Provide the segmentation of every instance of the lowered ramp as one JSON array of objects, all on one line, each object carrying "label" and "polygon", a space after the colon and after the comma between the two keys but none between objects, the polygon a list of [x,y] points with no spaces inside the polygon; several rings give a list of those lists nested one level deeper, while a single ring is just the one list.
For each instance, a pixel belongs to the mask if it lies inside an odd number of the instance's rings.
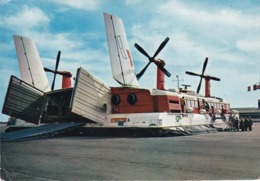
[{"label": "lowered ramp", "polygon": [[53,123],[41,126],[29,128],[17,131],[9,132],[5,133],[1,133],[1,142],[14,141],[20,140],[37,138],[50,137],[60,134],[66,131],[68,131],[77,127],[83,126],[86,123],[82,123],[69,122],[65,123]]}]

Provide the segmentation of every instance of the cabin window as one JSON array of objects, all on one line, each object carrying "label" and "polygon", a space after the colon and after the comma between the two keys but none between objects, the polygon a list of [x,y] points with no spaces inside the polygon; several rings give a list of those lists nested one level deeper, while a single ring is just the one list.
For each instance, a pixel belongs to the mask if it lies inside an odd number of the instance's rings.
[{"label": "cabin window", "polygon": [[195,103],[192,99],[191,103],[191,107],[195,107]]},{"label": "cabin window", "polygon": [[179,104],[179,101],[175,100],[169,100],[169,103],[175,104]]},{"label": "cabin window", "polygon": [[171,110],[171,113],[180,113],[182,111],[178,110]]},{"label": "cabin window", "polygon": [[191,107],[191,103],[190,100],[186,100],[187,107]]},{"label": "cabin window", "polygon": [[218,109],[221,109],[221,105],[218,103],[217,105]]},{"label": "cabin window", "polygon": [[230,105],[229,104],[226,105],[227,107],[228,110],[230,107]]},{"label": "cabin window", "polygon": [[189,107],[189,101],[187,100],[185,100],[185,103],[186,107]]},{"label": "cabin window", "polygon": [[195,107],[198,107],[198,102],[196,101],[194,101],[195,105]]},{"label": "cabin window", "polygon": [[190,106],[193,107],[194,107],[194,101],[192,100],[190,100]]}]

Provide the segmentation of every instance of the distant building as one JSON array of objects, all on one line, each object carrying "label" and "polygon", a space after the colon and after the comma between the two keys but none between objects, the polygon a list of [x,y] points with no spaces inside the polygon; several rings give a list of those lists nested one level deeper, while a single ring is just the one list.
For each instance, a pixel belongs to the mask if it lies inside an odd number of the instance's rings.
[{"label": "distant building", "polygon": [[259,121],[260,123],[260,98],[258,101],[258,108],[253,107],[239,108],[231,108],[239,111],[239,116],[242,117],[248,117],[250,116],[253,120],[254,121]]}]

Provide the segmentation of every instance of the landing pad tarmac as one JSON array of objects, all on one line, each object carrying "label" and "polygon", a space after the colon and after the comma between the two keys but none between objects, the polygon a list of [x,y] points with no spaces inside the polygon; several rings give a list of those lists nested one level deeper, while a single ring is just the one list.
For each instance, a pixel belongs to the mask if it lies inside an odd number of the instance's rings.
[{"label": "landing pad tarmac", "polygon": [[61,137],[49,139],[43,139],[20,142],[9,142],[1,143],[1,178],[5,180],[111,180],[215,180],[254,180],[260,178],[260,161],[259,157],[260,141],[260,123],[255,123],[252,132],[222,132],[187,136],[171,137],[143,138],[79,137]]}]

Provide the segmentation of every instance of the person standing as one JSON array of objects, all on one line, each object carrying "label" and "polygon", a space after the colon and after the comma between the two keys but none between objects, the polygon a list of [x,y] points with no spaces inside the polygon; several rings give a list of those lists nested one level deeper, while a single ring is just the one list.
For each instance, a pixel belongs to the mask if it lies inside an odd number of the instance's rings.
[{"label": "person standing", "polygon": [[215,115],[214,106],[211,106],[211,110],[210,117],[211,115],[213,122],[215,119]]},{"label": "person standing", "polygon": [[244,124],[245,131],[247,131],[249,126],[249,121],[247,117],[245,117]]},{"label": "person standing", "polygon": [[203,99],[202,98],[203,105],[203,109],[207,110],[206,111],[206,112],[210,112],[209,111],[210,108],[208,103]]},{"label": "person standing", "polygon": [[182,113],[184,113],[185,101],[183,96],[180,100],[181,105]]},{"label": "person standing", "polygon": [[240,126],[241,131],[244,131],[244,120],[242,116],[240,122],[239,128]]},{"label": "person standing", "polygon": [[222,119],[225,120],[226,120],[226,119],[225,115],[226,111],[223,105],[222,104],[221,115]]},{"label": "person standing", "polygon": [[252,128],[253,122],[251,117],[249,117],[249,131],[252,131]]},{"label": "person standing", "polygon": [[239,131],[238,123],[239,123],[238,117],[236,117],[235,120],[235,125],[236,131]]}]

